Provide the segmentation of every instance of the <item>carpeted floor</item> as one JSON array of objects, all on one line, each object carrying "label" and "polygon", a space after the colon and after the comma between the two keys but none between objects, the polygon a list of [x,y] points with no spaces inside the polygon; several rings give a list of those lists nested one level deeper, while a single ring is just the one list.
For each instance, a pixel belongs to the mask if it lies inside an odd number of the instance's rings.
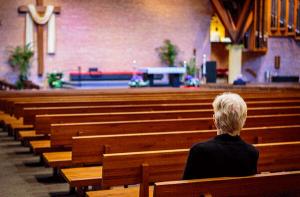
[{"label": "carpeted floor", "polygon": [[45,168],[43,165],[39,164],[39,157],[34,155],[29,152],[29,148],[21,146],[19,141],[15,141],[12,137],[8,137],[7,133],[0,131],[0,196],[3,197],[16,197],[14,196],[23,197],[70,197],[74,195],[69,195],[69,185],[59,180],[52,177],[52,168]]}]

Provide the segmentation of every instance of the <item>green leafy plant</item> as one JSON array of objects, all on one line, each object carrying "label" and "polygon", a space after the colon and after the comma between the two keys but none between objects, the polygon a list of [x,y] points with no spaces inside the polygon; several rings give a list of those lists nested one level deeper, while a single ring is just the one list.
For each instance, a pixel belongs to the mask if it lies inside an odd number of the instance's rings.
[{"label": "green leafy plant", "polygon": [[61,80],[63,76],[63,73],[51,73],[47,75],[48,83],[51,88],[62,88],[63,84],[63,81]]},{"label": "green leafy plant", "polygon": [[175,62],[179,51],[177,46],[173,44],[170,40],[166,39],[164,42],[163,46],[156,48],[156,50],[158,53],[162,63],[164,63],[171,67],[175,66]]},{"label": "green leafy plant", "polygon": [[19,71],[19,79],[16,84],[19,89],[23,89],[24,87],[24,81],[28,79],[28,71],[30,67],[31,60],[34,55],[34,53],[32,49],[30,44],[28,44],[23,47],[19,46],[10,51],[9,63],[14,69],[18,69]]},{"label": "green leafy plant", "polygon": [[190,59],[187,63],[187,65],[186,70],[187,68],[187,74],[193,76],[195,76],[196,72],[196,61],[194,57]]},{"label": "green leafy plant", "polygon": [[186,66],[186,74],[193,77],[196,75],[197,70],[196,65],[196,61],[195,57],[191,57],[193,58],[190,58],[190,60],[185,62],[180,62],[180,64],[182,67]]}]

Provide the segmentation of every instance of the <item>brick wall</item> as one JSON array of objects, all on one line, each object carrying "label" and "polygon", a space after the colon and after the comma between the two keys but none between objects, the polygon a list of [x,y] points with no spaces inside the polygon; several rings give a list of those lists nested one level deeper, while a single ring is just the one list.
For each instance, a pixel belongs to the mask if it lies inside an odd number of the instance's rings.
[{"label": "brick wall", "polygon": [[[243,73],[250,81],[259,82],[264,82],[264,72],[269,71],[274,75],[300,75],[300,42],[295,41],[293,38],[273,38],[268,38],[268,51],[265,55],[250,53],[243,53]],[[274,67],[274,62],[275,56],[280,56],[281,62],[281,68],[277,71]],[[245,71],[248,67],[257,73],[257,78],[255,78]]]},{"label": "brick wall", "polygon": [[[155,66],[162,66],[154,49],[162,44],[163,40],[168,38],[180,48],[179,60],[186,60],[191,57],[193,48],[197,48],[197,59],[200,63],[204,53],[210,55],[209,28],[212,10],[209,0],[90,0],[86,1],[80,0],[44,0],[46,4],[54,4],[62,7],[62,12],[57,18],[57,50],[55,55],[45,55],[45,73],[57,70],[63,72],[68,80],[68,72],[76,70],[80,65],[83,71],[87,71],[89,67],[97,67],[103,71],[125,71],[132,70],[132,61],[136,59],[138,67]],[[243,64],[244,74],[252,81],[262,82],[264,70],[272,70],[275,55],[281,55],[282,65],[280,73],[285,74],[300,74],[300,69],[298,56],[300,55],[299,44],[291,39],[269,38],[269,49],[266,55],[247,54],[243,55]],[[25,16],[17,13],[17,6],[26,5],[35,1],[33,0],[0,0],[0,19],[3,23],[0,27],[0,78],[4,78],[11,82],[15,81],[17,75],[7,63],[9,48],[24,44]],[[35,56],[30,73],[30,79],[42,85],[44,78],[37,78],[37,60]],[[245,68],[252,68],[259,76],[255,79],[245,72]],[[45,46],[46,44],[46,33],[45,35]]]},{"label": "brick wall", "polygon": [[[138,67],[153,66],[161,66],[160,61],[154,49],[162,44],[163,40],[168,38],[180,48],[179,60],[185,60],[191,57],[193,48],[197,48],[197,55],[200,60],[203,53],[209,54],[210,50],[209,35],[209,28],[212,9],[209,0],[105,0],[91,0],[87,1],[79,0],[45,0],[45,4],[52,4],[62,6],[62,12],[57,18],[57,50],[55,55],[45,55],[45,73],[55,70],[61,71],[66,74],[72,70],[76,70],[80,65],[85,72],[90,67],[97,67],[103,71],[125,71],[132,70],[132,61],[136,59]],[[24,43],[25,16],[17,14],[17,6],[34,2],[33,0],[0,0],[0,20],[2,20],[2,26],[0,26],[0,59],[1,71],[0,77],[13,81],[16,76],[7,64],[8,55],[7,47],[20,45]],[[42,83],[43,79],[37,78],[36,58],[35,56],[30,73],[32,80]]]}]

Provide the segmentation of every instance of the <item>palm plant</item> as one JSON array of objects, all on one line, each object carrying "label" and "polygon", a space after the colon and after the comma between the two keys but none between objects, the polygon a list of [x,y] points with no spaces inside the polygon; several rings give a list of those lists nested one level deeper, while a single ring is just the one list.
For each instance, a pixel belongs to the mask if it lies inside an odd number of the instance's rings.
[{"label": "palm plant", "polygon": [[28,76],[28,71],[30,67],[31,60],[34,54],[30,44],[28,44],[23,47],[19,46],[18,45],[15,49],[11,50],[10,55],[9,62],[12,67],[19,70],[19,80],[17,83],[18,88],[22,89],[24,85],[24,81],[27,80]]},{"label": "palm plant", "polygon": [[162,62],[163,63],[164,63],[171,67],[175,66],[176,57],[177,57],[179,51],[177,46],[173,44],[172,43],[171,41],[167,39],[167,40],[164,41],[164,45],[156,49]]}]

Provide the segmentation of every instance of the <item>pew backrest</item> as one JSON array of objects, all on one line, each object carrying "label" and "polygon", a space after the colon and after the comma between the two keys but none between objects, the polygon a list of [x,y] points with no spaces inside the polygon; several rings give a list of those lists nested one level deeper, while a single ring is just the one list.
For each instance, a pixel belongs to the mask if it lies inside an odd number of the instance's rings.
[{"label": "pew backrest", "polygon": [[154,185],[154,193],[153,197],[183,197],[181,196],[188,197],[213,196],[300,196],[300,189],[299,185],[300,179],[300,171],[291,171],[289,172],[282,172],[263,174],[258,174],[253,176],[241,177],[227,177],[192,180],[173,181],[156,183]]},{"label": "pew backrest", "polygon": [[[205,130],[213,129],[214,127],[213,118],[189,118],[185,119],[175,119],[153,120],[126,121],[106,122],[69,123],[63,124],[51,124],[51,147],[71,147],[72,141],[72,137],[76,136],[91,135],[123,134],[134,133],[168,132],[172,131]],[[266,115],[248,116],[245,126],[246,127],[279,126],[288,125],[295,125],[299,124],[300,114],[282,114],[278,115]]]},{"label": "pew backrest", "polygon": [[[178,149],[174,150],[154,151],[108,154],[104,154],[103,161],[103,167],[102,171],[103,183],[104,186],[112,186],[123,185],[138,184],[142,181],[146,183],[143,177],[147,177],[147,183],[159,182],[164,181],[181,180],[189,150],[190,149]],[[260,153],[258,164],[258,172],[276,172],[285,171],[300,170],[300,141],[295,142],[269,143],[255,145]]]},{"label": "pew backrest", "polygon": [[[189,131],[171,132],[151,133],[135,134],[113,135],[89,136],[73,137],[72,144],[72,165],[82,165],[101,164],[103,159],[103,154],[108,153],[116,153],[131,152],[160,150],[189,148],[195,143],[208,140],[216,135],[216,130],[203,130],[199,131]],[[288,126],[262,127],[250,128],[245,128],[241,133],[241,137],[248,143],[254,144],[257,143],[265,143],[291,141],[300,141],[300,125],[290,125]]]},{"label": "pew backrest", "polygon": [[[51,124],[71,123],[88,122],[96,122],[103,121],[103,122],[114,121],[142,120],[161,119],[193,118],[208,117],[212,117],[213,113],[213,109],[184,109],[184,105],[180,105],[182,108],[182,110],[176,110],[160,111],[166,109],[164,105],[160,110],[159,107],[151,109],[151,111],[136,111],[138,112],[130,111],[118,112],[96,113],[86,113],[66,114],[44,115],[37,115],[35,118],[35,130],[38,132],[49,131],[50,133],[51,128]],[[248,115],[254,115],[289,114],[300,114],[300,106],[295,107],[268,107],[252,108],[248,108]],[[136,108],[131,106],[130,110],[134,110]],[[112,112],[118,108],[111,108]]]},{"label": "pew backrest", "polygon": [[[110,105],[126,105],[149,104],[168,104],[197,103],[201,103],[200,109],[204,109],[211,108],[212,99],[194,98],[176,97],[172,99],[172,97],[170,98],[152,99],[146,98],[148,99],[137,99],[139,100],[129,99],[126,100],[122,99],[106,99],[108,100],[98,99],[100,100],[95,99],[89,100],[90,99],[80,100],[76,100],[66,101],[68,100],[57,101],[53,100],[49,101],[23,102],[16,102],[11,105],[10,110],[8,110],[10,114],[14,114],[17,118],[24,117],[24,108],[33,107],[51,107],[74,106],[92,106],[99,105],[97,106]],[[273,100],[269,101],[265,99],[264,100],[252,101],[247,101],[248,107],[268,107],[274,106],[272,107],[279,106],[300,106],[300,100]]]}]

